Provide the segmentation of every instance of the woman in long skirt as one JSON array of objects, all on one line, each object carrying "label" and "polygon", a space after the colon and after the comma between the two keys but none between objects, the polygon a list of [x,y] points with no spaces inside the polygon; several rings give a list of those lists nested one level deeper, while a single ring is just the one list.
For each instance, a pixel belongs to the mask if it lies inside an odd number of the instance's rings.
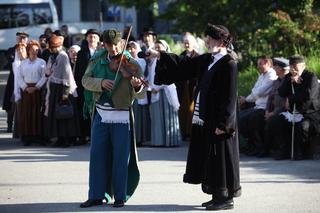
[{"label": "woman in long skirt", "polygon": [[44,60],[37,57],[40,46],[38,42],[32,39],[27,46],[27,50],[28,58],[22,61],[17,74],[17,80],[18,84],[22,91],[21,94],[21,103],[20,126],[19,131],[22,142],[26,145],[30,145],[34,141],[40,139],[41,131],[41,119],[40,115],[41,101],[41,87],[46,83],[45,70],[46,63]]},{"label": "woman in long skirt", "polygon": [[[170,147],[179,146],[182,140],[180,131],[178,113],[179,108],[180,104],[179,103],[175,85],[174,84],[166,85],[153,85],[154,80],[156,60],[155,60],[150,64],[149,71],[149,81],[152,94],[151,97],[150,113],[151,121],[151,146],[161,146]],[[170,52],[168,44],[163,40],[158,40],[155,45],[156,50],[161,51]]]},{"label": "woman in long skirt", "polygon": [[[46,76],[48,77],[47,86],[47,91],[45,103],[46,129],[47,133],[47,137],[51,139],[56,138],[58,139],[54,145],[64,147],[70,146],[73,141],[80,135],[79,128],[78,114],[76,106],[76,102],[75,97],[77,96],[76,91],[76,84],[73,76],[72,71],[67,53],[62,50],[63,37],[59,36],[52,36],[49,43],[51,53],[47,66]],[[71,118],[61,119],[57,117],[56,110],[62,103],[66,103],[72,105],[73,109],[73,115]]]}]

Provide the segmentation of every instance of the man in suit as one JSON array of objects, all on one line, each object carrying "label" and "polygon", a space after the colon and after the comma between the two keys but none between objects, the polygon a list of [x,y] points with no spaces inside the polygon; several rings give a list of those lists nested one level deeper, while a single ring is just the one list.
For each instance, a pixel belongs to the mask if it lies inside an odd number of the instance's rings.
[{"label": "man in suit", "polygon": [[149,50],[150,57],[157,57],[157,70],[155,80],[155,84],[169,84],[184,80],[197,79],[197,85],[195,95],[195,108],[192,121],[193,125],[184,182],[194,184],[201,184],[203,192],[211,195],[213,199],[201,205],[208,210],[221,210],[234,208],[234,203],[233,198],[241,195],[241,190],[239,174],[239,159],[237,117],[237,76],[238,74],[236,60],[230,55],[229,48],[233,39],[227,28],[221,25],[216,25],[208,24],[205,33],[205,40],[209,53],[192,58],[182,58],[172,53],[158,52],[154,50]]}]

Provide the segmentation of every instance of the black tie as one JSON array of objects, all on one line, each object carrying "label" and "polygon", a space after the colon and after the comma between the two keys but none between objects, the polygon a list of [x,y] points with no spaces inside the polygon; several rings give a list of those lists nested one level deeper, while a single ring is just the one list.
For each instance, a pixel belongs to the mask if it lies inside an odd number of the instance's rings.
[{"label": "black tie", "polygon": [[213,56],[216,56],[212,54],[211,57],[210,64],[211,64],[215,61],[215,57]]}]

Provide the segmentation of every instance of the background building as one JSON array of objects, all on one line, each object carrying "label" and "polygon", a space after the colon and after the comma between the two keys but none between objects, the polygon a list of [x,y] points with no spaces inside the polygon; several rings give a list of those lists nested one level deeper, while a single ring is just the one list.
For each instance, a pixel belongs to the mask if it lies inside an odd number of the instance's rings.
[{"label": "background building", "polygon": [[54,0],[58,14],[59,22],[60,26],[65,24],[68,25],[71,34],[81,33],[85,33],[87,29],[91,28],[95,28],[101,31],[108,28],[112,27],[116,28],[121,31],[123,30],[125,26],[132,25],[133,27],[133,35],[137,36],[137,16],[136,11],[134,7],[129,8],[121,7],[117,5],[111,4],[106,0]]}]

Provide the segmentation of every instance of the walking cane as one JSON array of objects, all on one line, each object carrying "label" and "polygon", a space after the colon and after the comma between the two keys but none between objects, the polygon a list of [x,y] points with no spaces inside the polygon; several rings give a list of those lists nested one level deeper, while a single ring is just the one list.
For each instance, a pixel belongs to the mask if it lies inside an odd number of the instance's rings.
[{"label": "walking cane", "polygon": [[[291,137],[292,135],[291,142],[291,160],[294,160],[294,135],[295,129],[294,131],[295,125],[295,117],[296,109],[296,105],[294,102],[293,109],[292,125],[292,133]],[[294,87],[292,82],[291,84],[292,93],[294,96],[295,92]]]}]

